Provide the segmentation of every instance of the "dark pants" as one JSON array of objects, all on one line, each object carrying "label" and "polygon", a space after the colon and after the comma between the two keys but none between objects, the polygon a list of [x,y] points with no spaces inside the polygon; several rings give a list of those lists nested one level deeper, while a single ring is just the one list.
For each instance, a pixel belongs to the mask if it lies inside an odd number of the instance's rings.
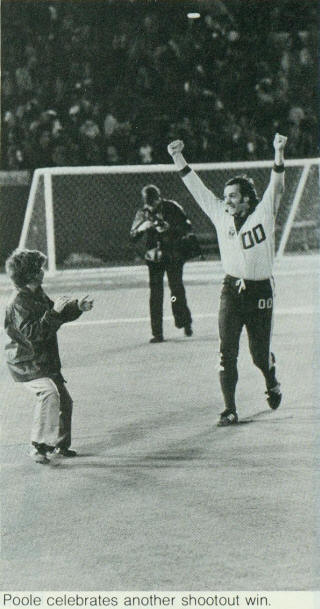
[{"label": "dark pants", "polygon": [[71,443],[71,426],[73,405],[73,401],[65,385],[65,381],[61,378],[53,378],[54,381],[58,389],[60,397],[59,427],[58,438],[56,444],[56,448],[62,448],[66,449],[70,447]]},{"label": "dark pants", "polygon": [[191,324],[192,320],[190,311],[187,305],[185,290],[183,283],[183,262],[178,261],[170,262],[162,261],[158,263],[148,262],[149,275],[150,297],[150,305],[151,327],[153,336],[162,336],[163,332],[163,310],[164,288],[163,282],[165,271],[167,274],[169,287],[171,294],[171,305],[176,327],[181,328]]},{"label": "dark pants", "polygon": [[220,299],[219,322],[220,348],[220,381],[226,408],[232,410],[236,410],[235,397],[235,391],[238,378],[237,364],[240,336],[244,325],[247,331],[250,351],[254,364],[262,371],[268,390],[278,385],[275,373],[275,357],[270,351],[272,329],[273,307],[273,292],[271,280],[257,281],[245,281],[246,287],[240,293],[236,278],[228,276],[224,280]]}]

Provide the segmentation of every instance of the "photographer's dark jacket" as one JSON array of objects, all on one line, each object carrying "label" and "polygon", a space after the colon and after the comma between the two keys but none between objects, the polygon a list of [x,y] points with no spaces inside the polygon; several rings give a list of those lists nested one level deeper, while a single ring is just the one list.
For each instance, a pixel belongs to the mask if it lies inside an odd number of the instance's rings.
[{"label": "photographer's dark jacket", "polygon": [[[152,211],[147,207],[138,210],[135,216],[130,233],[131,240],[134,242],[139,240],[144,233],[146,238],[145,243],[146,252],[153,250],[159,246],[162,252],[163,259],[170,260],[175,260],[182,259],[181,238],[191,232],[191,223],[188,219],[182,207],[176,202],[172,200],[162,199],[160,203]],[[137,232],[137,228],[144,223],[147,219],[154,223],[154,227],[149,228],[142,232]],[[156,227],[162,228],[165,222],[169,227],[164,226],[163,232],[159,232]]]},{"label": "photographer's dark jacket", "polygon": [[61,366],[56,333],[62,324],[77,319],[82,313],[79,309],[76,300],[69,303],[59,314],[52,309],[54,304],[40,286],[35,292],[26,287],[16,291],[6,309],[5,322],[5,330],[10,340],[5,347],[7,362],[10,372],[14,380],[20,382],[26,382],[38,378],[60,374]]}]

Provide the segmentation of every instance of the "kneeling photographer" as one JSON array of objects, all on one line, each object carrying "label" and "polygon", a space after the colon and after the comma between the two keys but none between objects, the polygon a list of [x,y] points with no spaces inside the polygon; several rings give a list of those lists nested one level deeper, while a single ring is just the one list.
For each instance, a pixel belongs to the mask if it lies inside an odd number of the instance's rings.
[{"label": "kneeling photographer", "polygon": [[142,206],[136,213],[130,232],[130,238],[134,242],[145,236],[145,252],[144,257],[149,270],[150,302],[150,311],[152,335],[150,342],[155,343],[163,342],[163,308],[164,288],[163,281],[165,271],[167,274],[169,287],[171,294],[171,305],[176,327],[183,328],[186,336],[192,336],[192,320],[190,311],[187,304],[185,290],[183,283],[183,265],[186,260],[201,255],[200,247],[195,236],[192,232],[191,223],[188,219],[182,207],[175,201],[162,198],[160,190],[156,185],[145,185],[141,192],[142,198]]}]

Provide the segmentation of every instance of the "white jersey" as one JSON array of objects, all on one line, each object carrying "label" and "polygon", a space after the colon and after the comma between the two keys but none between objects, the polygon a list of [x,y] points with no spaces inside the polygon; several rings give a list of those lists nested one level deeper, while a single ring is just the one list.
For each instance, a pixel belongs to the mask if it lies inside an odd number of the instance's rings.
[{"label": "white jersey", "polygon": [[191,170],[182,179],[188,189],[201,208],[208,216],[215,226],[217,233],[222,265],[225,273],[239,278],[251,280],[263,280],[271,277],[273,268],[275,247],[275,219],[281,196],[284,189],[284,173],[278,173],[272,170],[270,182],[263,197],[254,210],[247,218],[237,234],[233,216],[228,213],[224,202],[205,186],[196,173]]}]

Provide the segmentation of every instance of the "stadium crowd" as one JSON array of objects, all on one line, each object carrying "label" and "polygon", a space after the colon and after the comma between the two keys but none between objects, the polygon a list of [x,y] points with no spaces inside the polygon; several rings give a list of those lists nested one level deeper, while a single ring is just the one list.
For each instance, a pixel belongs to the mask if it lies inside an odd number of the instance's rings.
[{"label": "stadium crowd", "polygon": [[219,0],[195,3],[201,8],[199,20],[186,18],[191,1],[100,0],[64,1],[2,0],[2,169],[13,170],[50,166],[79,165],[168,163],[167,142],[178,137],[186,142],[190,162],[269,159],[271,136],[278,130],[288,135],[287,157],[317,157],[317,106],[315,90],[317,58],[317,0],[275,0],[271,3],[254,0]]}]

